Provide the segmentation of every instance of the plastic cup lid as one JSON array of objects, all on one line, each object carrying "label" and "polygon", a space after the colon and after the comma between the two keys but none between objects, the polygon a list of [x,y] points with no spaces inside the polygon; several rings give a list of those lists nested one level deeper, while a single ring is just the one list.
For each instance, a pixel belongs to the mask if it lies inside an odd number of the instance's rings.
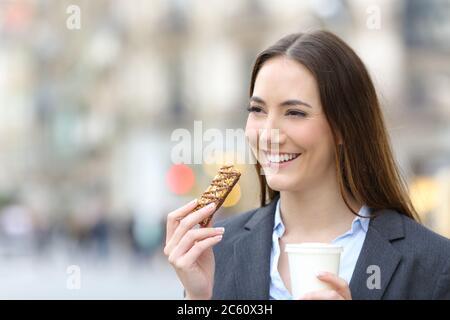
[{"label": "plastic cup lid", "polygon": [[290,244],[286,244],[285,251],[286,252],[303,252],[314,253],[312,252],[321,253],[340,253],[343,251],[343,247],[339,245],[324,243],[304,242],[306,243]]}]

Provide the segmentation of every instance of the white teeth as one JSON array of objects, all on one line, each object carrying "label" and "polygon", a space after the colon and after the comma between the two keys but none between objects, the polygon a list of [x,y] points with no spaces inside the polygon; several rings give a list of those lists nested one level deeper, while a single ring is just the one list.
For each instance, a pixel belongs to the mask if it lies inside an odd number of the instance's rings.
[{"label": "white teeth", "polygon": [[280,154],[282,155],[276,154],[270,154],[266,153],[266,155],[269,161],[273,163],[278,163],[288,161],[295,158],[301,154]]}]

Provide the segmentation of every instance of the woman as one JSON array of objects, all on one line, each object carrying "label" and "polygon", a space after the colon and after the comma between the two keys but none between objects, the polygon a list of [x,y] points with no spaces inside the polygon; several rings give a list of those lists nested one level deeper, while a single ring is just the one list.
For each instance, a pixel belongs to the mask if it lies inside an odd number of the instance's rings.
[{"label": "woman", "polygon": [[[256,167],[259,174],[261,189],[261,207],[222,221],[213,228],[210,222],[207,228],[193,229],[195,225],[213,212],[214,208],[205,208],[190,214],[196,205],[195,201],[170,213],[167,222],[167,237],[164,251],[184,286],[186,299],[292,299],[287,258],[284,248],[286,243],[321,242],[344,245],[339,275],[326,273],[318,275],[319,279],[327,283],[331,289],[308,293],[300,299],[450,299],[450,241],[421,226],[393,157],[375,89],[365,66],[353,50],[334,34],[324,31],[288,35],[264,51],[257,57],[252,74],[246,133],[258,161]],[[276,146],[276,152],[265,146]]]}]

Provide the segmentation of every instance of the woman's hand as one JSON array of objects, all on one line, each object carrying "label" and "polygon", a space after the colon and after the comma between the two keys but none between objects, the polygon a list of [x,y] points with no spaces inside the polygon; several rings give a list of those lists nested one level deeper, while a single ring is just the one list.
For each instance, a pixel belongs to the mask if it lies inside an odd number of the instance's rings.
[{"label": "woman's hand", "polygon": [[334,274],[327,272],[321,272],[317,277],[322,281],[327,283],[332,289],[315,291],[307,293],[300,297],[299,300],[352,300],[351,293],[350,289],[347,283],[344,279],[340,278]]},{"label": "woman's hand", "polygon": [[197,201],[195,200],[186,205],[168,214],[166,230],[166,244],[164,249],[164,253],[168,258],[169,263],[173,266],[186,291],[186,298],[191,299],[210,299],[212,295],[215,265],[212,247],[216,244],[221,241],[224,228],[212,228],[212,221],[204,228],[193,228],[201,221],[211,215],[214,211],[214,205],[205,207],[197,211],[191,212],[196,207]]}]

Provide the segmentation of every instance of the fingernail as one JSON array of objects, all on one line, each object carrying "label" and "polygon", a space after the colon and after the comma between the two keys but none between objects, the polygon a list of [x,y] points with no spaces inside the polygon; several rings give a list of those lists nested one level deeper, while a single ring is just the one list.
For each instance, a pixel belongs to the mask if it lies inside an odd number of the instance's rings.
[{"label": "fingernail", "polygon": [[216,230],[216,232],[220,233],[224,233],[224,228],[222,227],[218,227],[214,229]]},{"label": "fingernail", "polygon": [[215,203],[212,203],[208,204],[207,208],[209,209],[215,207]]},{"label": "fingernail", "polygon": [[222,235],[218,235],[214,237],[215,239],[220,240],[224,237]]},{"label": "fingernail", "polygon": [[316,277],[323,277],[327,275],[329,273],[325,272],[318,272],[316,275]]}]

